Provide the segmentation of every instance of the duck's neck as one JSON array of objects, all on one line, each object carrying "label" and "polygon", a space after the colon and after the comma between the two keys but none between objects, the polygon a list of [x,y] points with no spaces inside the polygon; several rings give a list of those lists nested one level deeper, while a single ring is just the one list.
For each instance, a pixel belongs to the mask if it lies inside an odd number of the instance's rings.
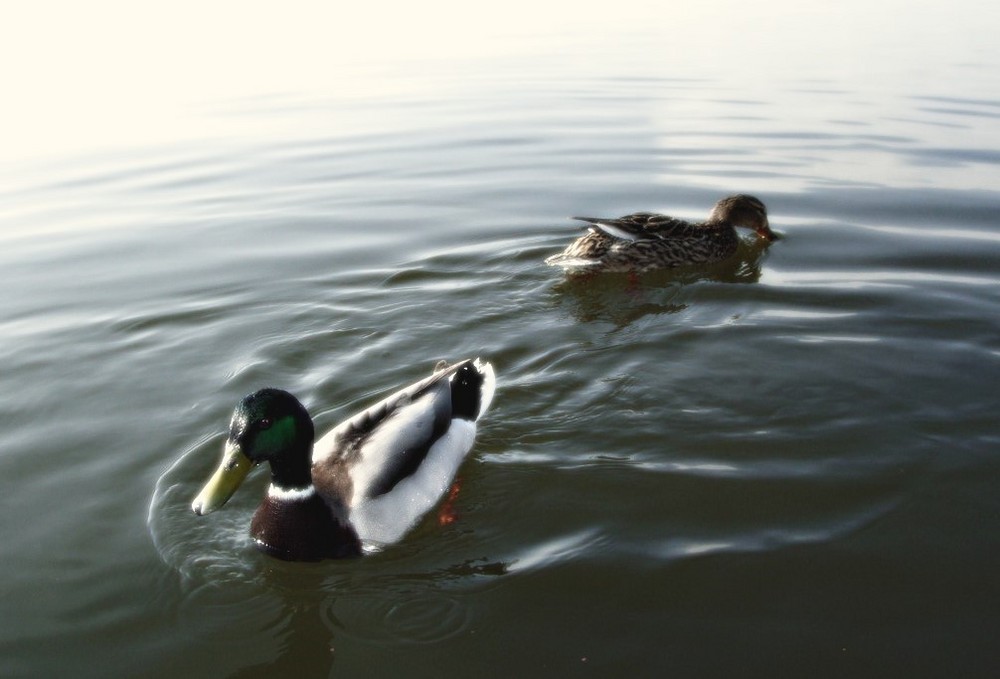
[{"label": "duck's neck", "polygon": [[271,485],[286,491],[302,491],[312,488],[311,463],[311,457],[312,441],[299,443],[293,451],[269,461],[271,476]]},{"label": "duck's neck", "polygon": [[360,555],[361,547],[357,534],[348,522],[346,509],[338,504],[332,507],[320,496],[313,485],[311,473],[311,453],[312,443],[299,441],[294,449],[270,461],[271,483],[265,496],[253,517],[250,533],[260,549],[278,558],[295,561],[307,561]]},{"label": "duck's neck", "polygon": [[267,490],[268,496],[277,500],[293,502],[308,500],[311,496],[316,495],[316,488],[311,484],[304,488],[289,488],[278,485],[272,481]]}]

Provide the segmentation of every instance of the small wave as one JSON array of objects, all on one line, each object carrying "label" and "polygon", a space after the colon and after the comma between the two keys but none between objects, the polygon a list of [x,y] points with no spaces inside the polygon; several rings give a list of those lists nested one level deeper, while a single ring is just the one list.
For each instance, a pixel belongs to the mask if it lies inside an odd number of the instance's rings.
[{"label": "small wave", "polygon": [[603,541],[601,534],[595,527],[567,535],[553,538],[525,547],[510,559],[510,572],[523,572],[546,568],[572,560],[579,556],[592,553]]},{"label": "small wave", "polygon": [[857,531],[873,523],[893,510],[899,504],[896,500],[888,499],[850,513],[844,514],[811,524],[803,523],[797,525],[793,522],[785,526],[767,526],[721,535],[680,535],[668,537],[660,541],[633,542],[627,550],[636,556],[640,555],[666,561],[672,561],[717,554],[771,552],[798,545],[828,542]]},{"label": "small wave", "polygon": [[464,597],[446,592],[431,586],[413,591],[396,591],[390,596],[383,590],[376,597],[365,591],[354,592],[338,597],[323,610],[322,614],[327,627],[337,636],[376,646],[417,646],[437,644],[460,635],[469,629],[473,619],[472,611]]}]

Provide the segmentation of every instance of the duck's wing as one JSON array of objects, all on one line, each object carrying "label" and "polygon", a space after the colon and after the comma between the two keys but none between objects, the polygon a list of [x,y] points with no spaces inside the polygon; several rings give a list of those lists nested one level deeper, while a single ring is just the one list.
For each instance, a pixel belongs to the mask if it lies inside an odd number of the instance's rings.
[{"label": "duck's wing", "polygon": [[613,219],[582,217],[574,217],[573,219],[587,222],[591,231],[598,231],[616,239],[630,241],[681,238],[689,236],[693,225],[683,220],[660,214],[645,212],[640,212]]},{"label": "duck's wing", "polygon": [[463,361],[398,391],[338,426],[314,445],[313,480],[321,494],[329,493],[348,508],[350,521],[364,542],[388,543],[396,541],[427,511],[433,507],[449,487],[462,461],[473,445],[477,420],[490,405],[495,388],[495,378],[491,364],[474,360]]},{"label": "duck's wing", "polygon": [[[463,366],[464,362],[436,372],[431,376],[401,389],[344,421],[314,444],[313,465],[335,462],[345,464],[352,470],[360,465],[391,475],[395,468],[408,466],[410,458],[420,455],[422,446],[450,421],[451,403],[447,379]],[[367,483],[361,489],[355,485],[354,491],[367,490]],[[373,438],[379,445],[373,446]],[[390,449],[397,454],[389,455]]]},{"label": "duck's wing", "polygon": [[620,240],[632,241],[645,239],[649,237],[644,226],[653,215],[652,213],[636,213],[617,218],[572,217],[576,220],[586,222],[589,230],[601,233]]},{"label": "duck's wing", "polygon": [[[340,424],[315,444],[313,456],[314,481],[322,494],[326,485],[349,506],[365,498],[376,497],[389,492],[403,479],[415,473],[436,444],[444,438],[455,421],[461,419],[474,423],[489,406],[495,387],[495,379],[490,365],[469,359],[435,372],[429,377],[403,388]],[[478,376],[474,390],[465,388],[459,383],[466,374]]]}]

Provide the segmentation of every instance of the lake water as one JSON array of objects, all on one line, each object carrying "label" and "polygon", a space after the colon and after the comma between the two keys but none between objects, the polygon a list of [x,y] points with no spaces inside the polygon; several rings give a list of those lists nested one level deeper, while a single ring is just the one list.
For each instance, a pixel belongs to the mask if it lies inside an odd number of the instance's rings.
[{"label": "lake water", "polygon": [[[496,17],[452,3],[336,12],[294,5],[269,15],[185,5],[160,16],[108,3],[7,17],[3,61],[12,77],[0,172],[0,267],[5,295],[0,323],[1,677],[111,677],[994,676],[1000,663],[1000,470],[997,386],[1000,382],[1000,22],[991,3],[961,0],[951,4],[847,2],[832,10],[789,1],[761,9],[722,1],[676,11],[629,1],[612,11],[517,2]],[[242,395],[267,384],[298,393],[323,432],[357,408],[428,372],[437,360],[478,355],[495,363],[501,387],[461,476],[456,522],[442,527],[431,515],[398,544],[360,560],[288,565],[254,551],[245,532],[267,479],[257,472],[220,513],[196,518],[188,504],[215,464],[232,408]],[[580,232],[567,216],[651,210],[700,219],[720,197],[737,191],[760,196],[783,238],[766,251],[747,243],[734,261],[704,271],[571,279],[541,263]]]}]

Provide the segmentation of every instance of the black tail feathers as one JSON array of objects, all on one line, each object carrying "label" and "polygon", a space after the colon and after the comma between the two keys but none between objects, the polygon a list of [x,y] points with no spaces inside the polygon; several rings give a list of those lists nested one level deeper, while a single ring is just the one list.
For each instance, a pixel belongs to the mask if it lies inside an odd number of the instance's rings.
[{"label": "black tail feathers", "polygon": [[452,378],[451,382],[452,412],[455,417],[475,421],[479,415],[484,377],[470,361],[458,370]]}]

